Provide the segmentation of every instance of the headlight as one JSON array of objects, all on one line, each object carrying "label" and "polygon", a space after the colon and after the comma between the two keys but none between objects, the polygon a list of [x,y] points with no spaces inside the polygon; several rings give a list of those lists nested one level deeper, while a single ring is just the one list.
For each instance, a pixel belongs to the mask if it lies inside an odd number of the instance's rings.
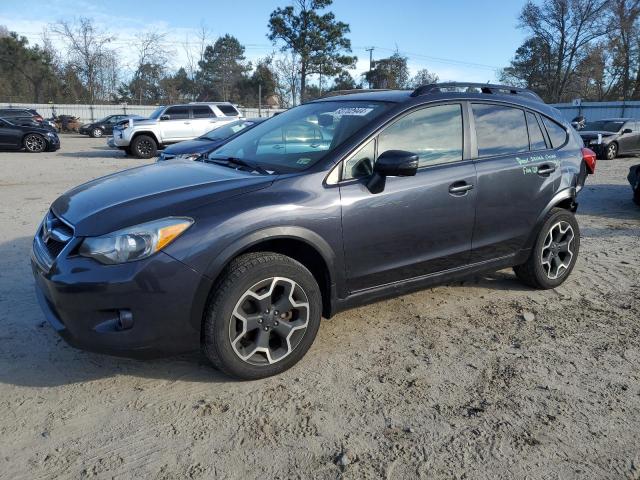
[{"label": "headlight", "polygon": [[88,237],[84,239],[79,249],[79,254],[83,256],[93,258],[104,264],[116,264],[139,260],[146,258],[161,250],[172,242],[194,223],[193,219],[184,217],[170,217],[163,219],[125,228],[99,237]]},{"label": "headlight", "polygon": [[174,157],[175,159],[190,160],[195,160],[201,157],[201,153],[191,153],[189,154],[181,154],[177,155]]}]

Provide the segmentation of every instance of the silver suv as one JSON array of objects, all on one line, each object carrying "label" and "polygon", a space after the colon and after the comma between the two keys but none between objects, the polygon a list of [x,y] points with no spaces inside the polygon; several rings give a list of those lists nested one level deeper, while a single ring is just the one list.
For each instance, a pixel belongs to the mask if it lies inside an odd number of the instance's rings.
[{"label": "silver suv", "polygon": [[108,142],[109,146],[116,147],[139,158],[150,158],[156,155],[158,149],[162,149],[166,145],[195,138],[241,118],[240,112],[229,102],[194,102],[189,104],[166,106],[162,106],[156,109],[147,120],[130,119],[113,127],[113,136]]}]

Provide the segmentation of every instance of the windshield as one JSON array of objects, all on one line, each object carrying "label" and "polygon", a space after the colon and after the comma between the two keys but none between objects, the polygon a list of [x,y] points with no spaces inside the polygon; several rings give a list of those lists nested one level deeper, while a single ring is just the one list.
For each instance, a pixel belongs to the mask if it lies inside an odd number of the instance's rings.
[{"label": "windshield", "polygon": [[347,140],[351,136],[394,105],[390,103],[363,101],[327,101],[306,104],[296,107],[252,128],[209,155],[210,159],[236,159],[278,172],[292,172],[304,170],[316,163]]},{"label": "windshield", "polygon": [[232,122],[224,126],[211,131],[202,136],[201,138],[205,138],[212,141],[223,140],[228,138],[242,130],[255,124],[256,123],[252,121],[243,120]]},{"label": "windshield", "polygon": [[165,108],[164,106],[160,106],[147,118],[151,119],[155,119],[154,120],[160,117]]},{"label": "windshield", "polygon": [[602,121],[587,122],[582,130],[589,131],[597,131],[616,132],[620,131],[626,121],[612,121],[600,120]]}]

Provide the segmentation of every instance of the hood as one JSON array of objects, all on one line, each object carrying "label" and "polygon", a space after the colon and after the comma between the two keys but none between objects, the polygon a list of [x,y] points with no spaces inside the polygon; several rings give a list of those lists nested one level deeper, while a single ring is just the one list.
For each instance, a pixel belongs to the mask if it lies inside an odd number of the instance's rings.
[{"label": "hood", "polygon": [[217,165],[188,161],[174,161],[157,163],[128,170],[97,179],[74,188],[61,196],[51,205],[54,213],[73,225],[77,236],[92,236],[101,235],[128,226],[169,216],[187,216],[192,209],[245,193],[267,187],[275,180],[276,176],[258,175]]},{"label": "hood", "polygon": [[144,118],[139,119],[137,118],[130,118],[125,120],[119,123],[124,123],[126,124],[130,122],[131,122],[135,125],[155,125],[159,122],[156,120]]},{"label": "hood", "polygon": [[180,142],[164,149],[163,153],[170,155],[174,155],[196,153],[205,153],[216,148],[226,142],[226,140],[211,140],[204,138],[195,138],[197,139]]}]

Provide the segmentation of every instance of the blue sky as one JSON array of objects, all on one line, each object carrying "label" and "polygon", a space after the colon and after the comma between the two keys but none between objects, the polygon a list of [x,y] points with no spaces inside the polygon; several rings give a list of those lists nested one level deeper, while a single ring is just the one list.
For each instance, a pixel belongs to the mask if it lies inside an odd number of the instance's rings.
[{"label": "blue sky", "polygon": [[[374,58],[390,56],[396,48],[408,57],[411,72],[425,67],[438,74],[442,80],[496,81],[496,69],[506,66],[525,36],[517,27],[517,17],[525,0],[495,0],[491,2],[460,0],[449,2],[430,0],[335,0],[332,9],[338,19],[350,24],[353,52],[359,59],[356,75],[368,69],[368,47],[375,47]],[[40,40],[43,28],[59,19],[70,19],[80,15],[94,18],[97,24],[118,36],[115,45],[123,59],[132,59],[131,42],[140,31],[159,30],[169,32],[167,48],[172,49],[173,66],[177,66],[185,60],[184,43],[195,42],[196,31],[204,24],[210,31],[213,42],[217,36],[229,33],[237,37],[246,47],[246,55],[251,61],[273,52],[275,48],[266,37],[269,14],[275,7],[287,5],[287,0],[195,1],[181,0],[113,0],[105,1],[69,0],[30,0],[26,9],[24,0],[0,0],[0,24],[27,36],[34,44]]]}]

